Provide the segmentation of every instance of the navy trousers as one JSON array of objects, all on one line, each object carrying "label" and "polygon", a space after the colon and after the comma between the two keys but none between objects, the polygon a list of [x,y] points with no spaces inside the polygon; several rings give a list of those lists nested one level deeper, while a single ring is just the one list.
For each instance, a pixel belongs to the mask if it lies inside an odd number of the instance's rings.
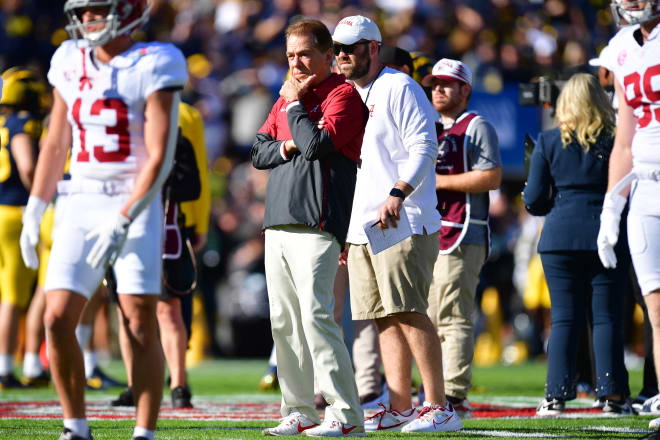
[{"label": "navy trousers", "polygon": [[598,258],[597,251],[556,251],[541,253],[541,259],[549,289],[551,301],[551,331],[548,346],[548,369],[546,387],[546,398],[568,400],[576,398],[576,361],[580,332],[584,330],[587,313],[592,313],[593,341],[596,376],[596,390],[598,397],[614,394],[629,396],[628,374],[624,364],[623,327],[624,295],[628,294],[626,286],[626,279],[630,259],[620,255],[617,269],[605,269]]}]

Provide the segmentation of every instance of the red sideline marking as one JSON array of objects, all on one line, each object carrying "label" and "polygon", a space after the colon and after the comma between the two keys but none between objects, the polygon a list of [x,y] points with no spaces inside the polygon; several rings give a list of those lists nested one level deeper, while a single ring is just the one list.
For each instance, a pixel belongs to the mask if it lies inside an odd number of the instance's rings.
[{"label": "red sideline marking", "polygon": [[[276,420],[280,418],[279,403],[226,403],[206,401],[194,402],[195,408],[188,410],[174,409],[168,406],[169,402],[164,401],[159,415],[160,419],[214,420],[245,421],[256,420]],[[57,401],[34,401],[30,402],[0,402],[0,418],[27,419],[58,419],[62,418],[61,407]],[[536,407],[515,408],[501,405],[495,405],[484,403],[471,402],[474,418],[533,417],[536,413]],[[108,402],[91,401],[87,403],[86,409],[88,418],[94,420],[126,420],[135,418],[135,409],[131,407],[114,408],[109,406]],[[601,412],[601,409],[585,408],[567,408],[566,413],[574,413],[595,414]]]},{"label": "red sideline marking", "polygon": [[[536,415],[536,408],[532,407],[514,408],[501,405],[495,405],[484,403],[470,402],[470,406],[472,407],[474,418],[491,418],[514,417],[532,417]],[[602,410],[597,408],[566,408],[565,413],[581,413],[590,414],[603,412]]]}]

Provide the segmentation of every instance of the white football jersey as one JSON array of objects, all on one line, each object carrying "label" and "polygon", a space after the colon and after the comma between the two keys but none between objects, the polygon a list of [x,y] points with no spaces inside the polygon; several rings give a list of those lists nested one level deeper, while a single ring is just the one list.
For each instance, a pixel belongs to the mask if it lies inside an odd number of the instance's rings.
[{"label": "white football jersey", "polygon": [[616,78],[625,93],[625,100],[632,108],[637,121],[636,131],[632,143],[633,166],[656,167],[660,166],[660,26],[656,26],[645,43],[641,47],[633,35],[638,30],[640,26],[628,26],[621,29],[610,41],[611,55],[614,60],[612,67]]},{"label": "white football jersey", "polygon": [[144,113],[147,97],[155,91],[166,88],[182,88],[187,80],[187,63],[181,52],[171,44],[155,42],[145,43],[134,43],[130,49],[115,57],[107,64],[99,61],[85,41],[64,41],[52,57],[48,80],[58,91],[68,106],[68,119],[72,129],[73,142],[71,154],[70,174],[74,177],[80,177],[106,180],[135,178],[148,156],[144,142]]}]

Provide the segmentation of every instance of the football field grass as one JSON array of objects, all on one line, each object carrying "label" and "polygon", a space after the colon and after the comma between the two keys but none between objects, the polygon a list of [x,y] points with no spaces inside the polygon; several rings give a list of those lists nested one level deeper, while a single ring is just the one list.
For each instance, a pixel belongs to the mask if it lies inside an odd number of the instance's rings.
[{"label": "football field grass", "polygon": [[[649,417],[634,416],[617,418],[600,417],[600,413],[590,410],[591,400],[579,399],[568,404],[568,414],[563,418],[541,419],[532,417],[536,405],[543,396],[546,367],[545,362],[531,362],[521,365],[474,368],[474,388],[470,395],[475,411],[475,418],[464,421],[463,431],[439,435],[444,438],[457,439],[492,438],[627,439],[643,438],[652,433],[647,429]],[[158,439],[262,439],[261,432],[263,428],[275,425],[278,417],[279,392],[258,392],[256,386],[266,367],[266,360],[208,360],[189,371],[189,380],[193,393],[194,410],[173,410],[170,406],[169,393],[165,391],[157,435]],[[0,391],[0,439],[57,439],[61,429],[61,413],[53,387],[44,389]],[[113,389],[86,392],[88,414],[95,439],[130,439],[133,427],[133,408],[114,409],[108,404],[123,389]],[[368,436],[382,438],[405,437],[425,438],[437,437],[439,434],[414,434],[388,433]],[[104,369],[114,377],[121,378],[125,376],[121,363],[115,361],[104,365]],[[630,371],[630,388],[635,394],[641,387],[641,371]]]}]

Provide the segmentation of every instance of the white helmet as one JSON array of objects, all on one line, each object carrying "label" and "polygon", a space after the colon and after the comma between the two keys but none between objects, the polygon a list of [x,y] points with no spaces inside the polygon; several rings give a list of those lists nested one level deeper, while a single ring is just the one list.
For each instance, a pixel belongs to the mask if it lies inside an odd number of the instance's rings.
[{"label": "white helmet", "polygon": [[[147,0],[67,0],[64,6],[64,10],[69,22],[66,29],[72,39],[84,38],[93,46],[101,46],[121,35],[130,33],[141,25],[148,19],[149,11],[151,6],[147,4]],[[82,8],[88,7],[109,7],[108,13],[104,19],[91,22],[86,25],[82,23]],[[104,23],[103,29],[94,32],[86,30],[89,25],[94,25]]]},{"label": "white helmet", "polygon": [[660,16],[660,0],[613,0],[610,6],[617,26],[632,25],[647,22]]}]

